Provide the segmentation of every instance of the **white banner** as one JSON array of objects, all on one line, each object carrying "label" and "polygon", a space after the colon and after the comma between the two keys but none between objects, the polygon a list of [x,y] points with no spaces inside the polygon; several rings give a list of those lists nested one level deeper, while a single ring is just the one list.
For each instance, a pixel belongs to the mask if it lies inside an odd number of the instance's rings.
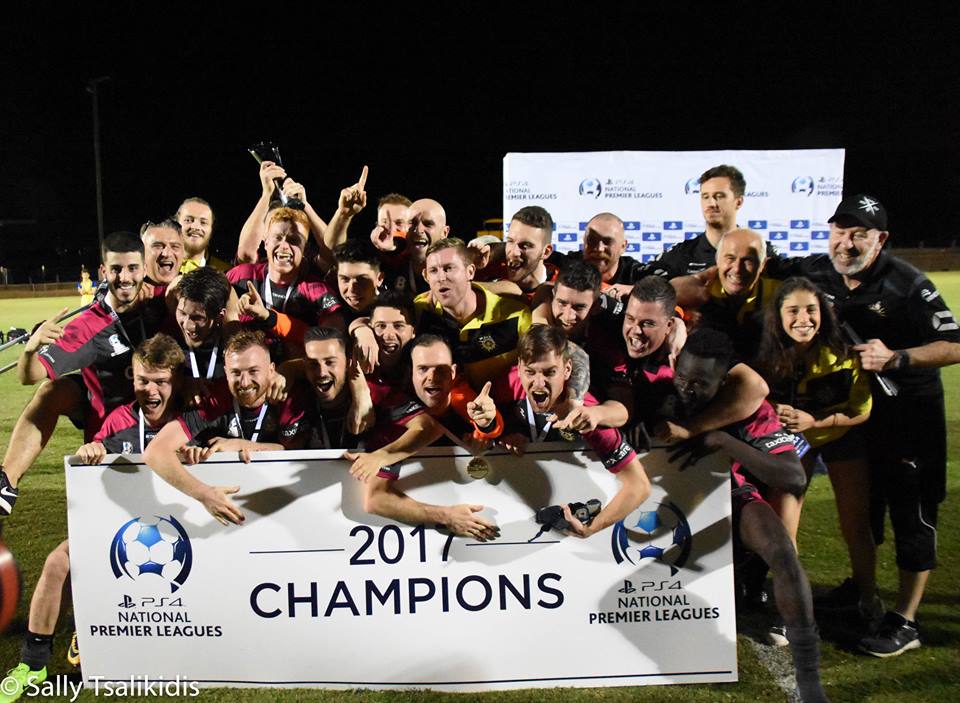
[{"label": "white banner", "polygon": [[747,185],[743,207],[739,212],[738,225],[760,231],[783,255],[796,256],[826,252],[829,229],[827,222],[842,198],[844,149],[763,151],[735,150],[664,152],[507,153],[503,163],[503,218],[506,228],[516,210],[528,205],[540,205],[550,212],[555,222],[554,245],[561,251],[579,250],[587,221],[595,214],[611,211],[625,221],[629,256],[646,262],[652,260],[678,242],[695,237],[705,229],[699,205],[699,176],[709,168],[722,164],[734,165],[743,172]]},{"label": "white banner", "polygon": [[728,464],[713,456],[681,474],[657,450],[642,459],[654,488],[649,500],[620,524],[584,540],[551,531],[537,537],[534,510],[554,503],[611,499],[620,484],[591,454],[559,444],[532,445],[524,458],[488,453],[493,469],[485,479],[472,480],[466,472],[467,457],[459,448],[435,448],[405,465],[399,487],[418,500],[435,504],[483,504],[483,514],[501,526],[501,538],[488,544],[370,516],[362,510],[361,490],[336,452],[276,452],[247,465],[219,458],[191,469],[208,484],[242,486],[235,499],[247,516],[243,526],[221,527],[199,504],[176,491],[144,467],[111,456],[103,466],[66,466],[74,609],[86,683],[137,680],[194,680],[202,686],[310,686],[330,688],[427,688],[455,691],[564,686],[605,686],[732,681],[737,680],[734,600],[732,582]]}]

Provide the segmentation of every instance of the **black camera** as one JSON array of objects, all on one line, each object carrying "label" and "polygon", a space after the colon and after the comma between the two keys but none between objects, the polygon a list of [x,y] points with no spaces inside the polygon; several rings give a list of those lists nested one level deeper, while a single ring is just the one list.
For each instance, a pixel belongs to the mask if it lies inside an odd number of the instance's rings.
[{"label": "black camera", "polygon": [[[562,506],[558,505],[553,505],[538,509],[535,514],[535,521],[543,527],[537,537],[550,529],[556,529],[560,531],[566,531],[571,529],[571,524],[564,518]],[[585,503],[577,502],[569,503],[568,506],[572,514],[584,525],[588,525],[597,514],[601,511],[602,505],[601,501],[597,499],[589,499]]]}]

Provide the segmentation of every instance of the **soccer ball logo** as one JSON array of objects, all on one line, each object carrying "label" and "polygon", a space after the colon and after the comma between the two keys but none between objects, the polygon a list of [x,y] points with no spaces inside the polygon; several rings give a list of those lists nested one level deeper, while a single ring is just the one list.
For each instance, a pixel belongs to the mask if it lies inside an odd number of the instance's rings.
[{"label": "soccer ball logo", "polygon": [[635,512],[615,524],[612,533],[612,547],[614,558],[618,564],[625,562],[636,565],[647,559],[653,559],[670,566],[671,575],[675,575],[685,564],[689,557],[692,547],[692,537],[690,527],[686,517],[673,502],[660,503],[656,510]]},{"label": "soccer ball logo", "polygon": [[121,526],[112,540],[110,556],[111,566],[116,579],[128,578],[147,591],[155,592],[169,589],[170,593],[176,592],[184,583],[192,568],[192,548],[189,538],[181,524],[172,515],[166,518],[155,516],[155,521],[135,517]]},{"label": "soccer ball logo", "polygon": [[812,195],[814,191],[814,179],[809,176],[801,176],[794,179],[791,185],[791,192],[799,194],[804,194],[808,196]]},{"label": "soccer ball logo", "polygon": [[684,187],[684,191],[687,195],[700,193],[700,185],[698,177],[692,177],[685,182]]},{"label": "soccer ball logo", "polygon": [[583,196],[591,196],[595,198],[599,198],[602,191],[602,185],[599,179],[593,178],[589,178],[582,181],[579,186],[579,193]]}]

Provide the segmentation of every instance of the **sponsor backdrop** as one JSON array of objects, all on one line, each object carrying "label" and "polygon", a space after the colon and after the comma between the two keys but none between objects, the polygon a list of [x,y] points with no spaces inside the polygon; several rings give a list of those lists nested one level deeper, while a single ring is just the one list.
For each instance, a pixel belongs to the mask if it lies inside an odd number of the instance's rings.
[{"label": "sponsor backdrop", "polygon": [[748,186],[737,224],[760,231],[783,255],[796,256],[826,252],[829,228],[827,221],[842,198],[844,151],[840,149],[815,150],[648,152],[516,153],[506,154],[503,164],[503,217],[506,228],[516,210],[528,205],[540,205],[550,212],[555,222],[554,244],[561,252],[580,249],[586,222],[598,212],[612,212],[625,221],[628,255],[646,262],[654,259],[676,243],[697,236],[704,228],[699,203],[699,175],[718,164],[732,164],[743,172]]},{"label": "sponsor backdrop", "polygon": [[103,466],[66,466],[75,617],[87,683],[128,680],[130,676],[198,681],[202,685],[316,686],[334,688],[430,688],[455,691],[558,686],[602,686],[727,681],[737,680],[730,533],[729,471],[715,455],[680,474],[658,449],[643,458],[654,485],[652,498],[621,523],[584,541],[552,531],[539,535],[533,509],[567,501],[609,500],[619,484],[591,454],[562,445],[538,444],[522,459],[491,453],[492,472],[476,481],[465,472],[469,457],[459,448],[437,448],[405,466],[401,486],[416,498],[437,504],[476,503],[503,529],[500,539],[487,543],[453,537],[436,528],[399,524],[363,513],[360,488],[337,451],[269,453],[248,466],[221,458],[192,469],[209,484],[242,486],[236,499],[248,516],[243,526],[222,527],[196,502],[175,491],[145,467],[113,455]]}]

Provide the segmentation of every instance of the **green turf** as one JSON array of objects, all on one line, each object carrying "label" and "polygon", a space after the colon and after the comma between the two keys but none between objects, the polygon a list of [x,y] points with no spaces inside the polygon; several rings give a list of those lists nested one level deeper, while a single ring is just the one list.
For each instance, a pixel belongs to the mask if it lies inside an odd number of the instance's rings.
[{"label": "green turf", "polygon": [[[955,497],[960,483],[960,366],[943,370],[947,401],[949,456],[948,499],[941,507],[939,538],[940,567],[932,576],[920,613],[924,647],[894,659],[880,660],[855,654],[845,645],[826,640],[823,646],[823,680],[833,701],[919,702],[960,700],[960,598],[955,585],[960,577],[960,508]],[[603,702],[644,701],[710,702],[715,701],[786,701],[742,634],[738,641],[740,682],[736,684],[600,689],[536,689],[490,694],[443,694],[427,692],[323,692],[299,690],[234,689],[204,689],[199,700],[225,702],[271,700],[286,702],[306,700],[341,701],[464,701],[478,698],[516,702],[597,701]],[[63,419],[51,442],[22,483],[23,496],[4,528],[4,535],[21,566],[25,592],[18,616],[8,632],[0,637],[0,666],[12,667],[19,659],[20,641],[25,628],[30,594],[38,577],[46,554],[65,536],[65,505],[62,456],[74,452],[82,435]],[[839,533],[829,480],[815,476],[806,500],[800,536],[801,556],[815,590],[837,585],[848,572],[846,552]],[[0,325],[30,327],[38,320],[77,304],[78,297],[0,301]],[[5,448],[12,426],[34,389],[19,386],[12,371],[0,377],[0,444]],[[882,597],[890,604],[896,591],[896,571],[888,532],[888,543],[881,547],[878,560],[878,576]],[[960,311],[960,273],[939,273],[931,276],[947,301]],[[61,618],[52,672],[64,673],[70,670],[63,657],[69,640],[69,615]],[[12,349],[0,355],[0,365],[16,358]],[[82,693],[80,700],[96,701],[91,691]]]}]

